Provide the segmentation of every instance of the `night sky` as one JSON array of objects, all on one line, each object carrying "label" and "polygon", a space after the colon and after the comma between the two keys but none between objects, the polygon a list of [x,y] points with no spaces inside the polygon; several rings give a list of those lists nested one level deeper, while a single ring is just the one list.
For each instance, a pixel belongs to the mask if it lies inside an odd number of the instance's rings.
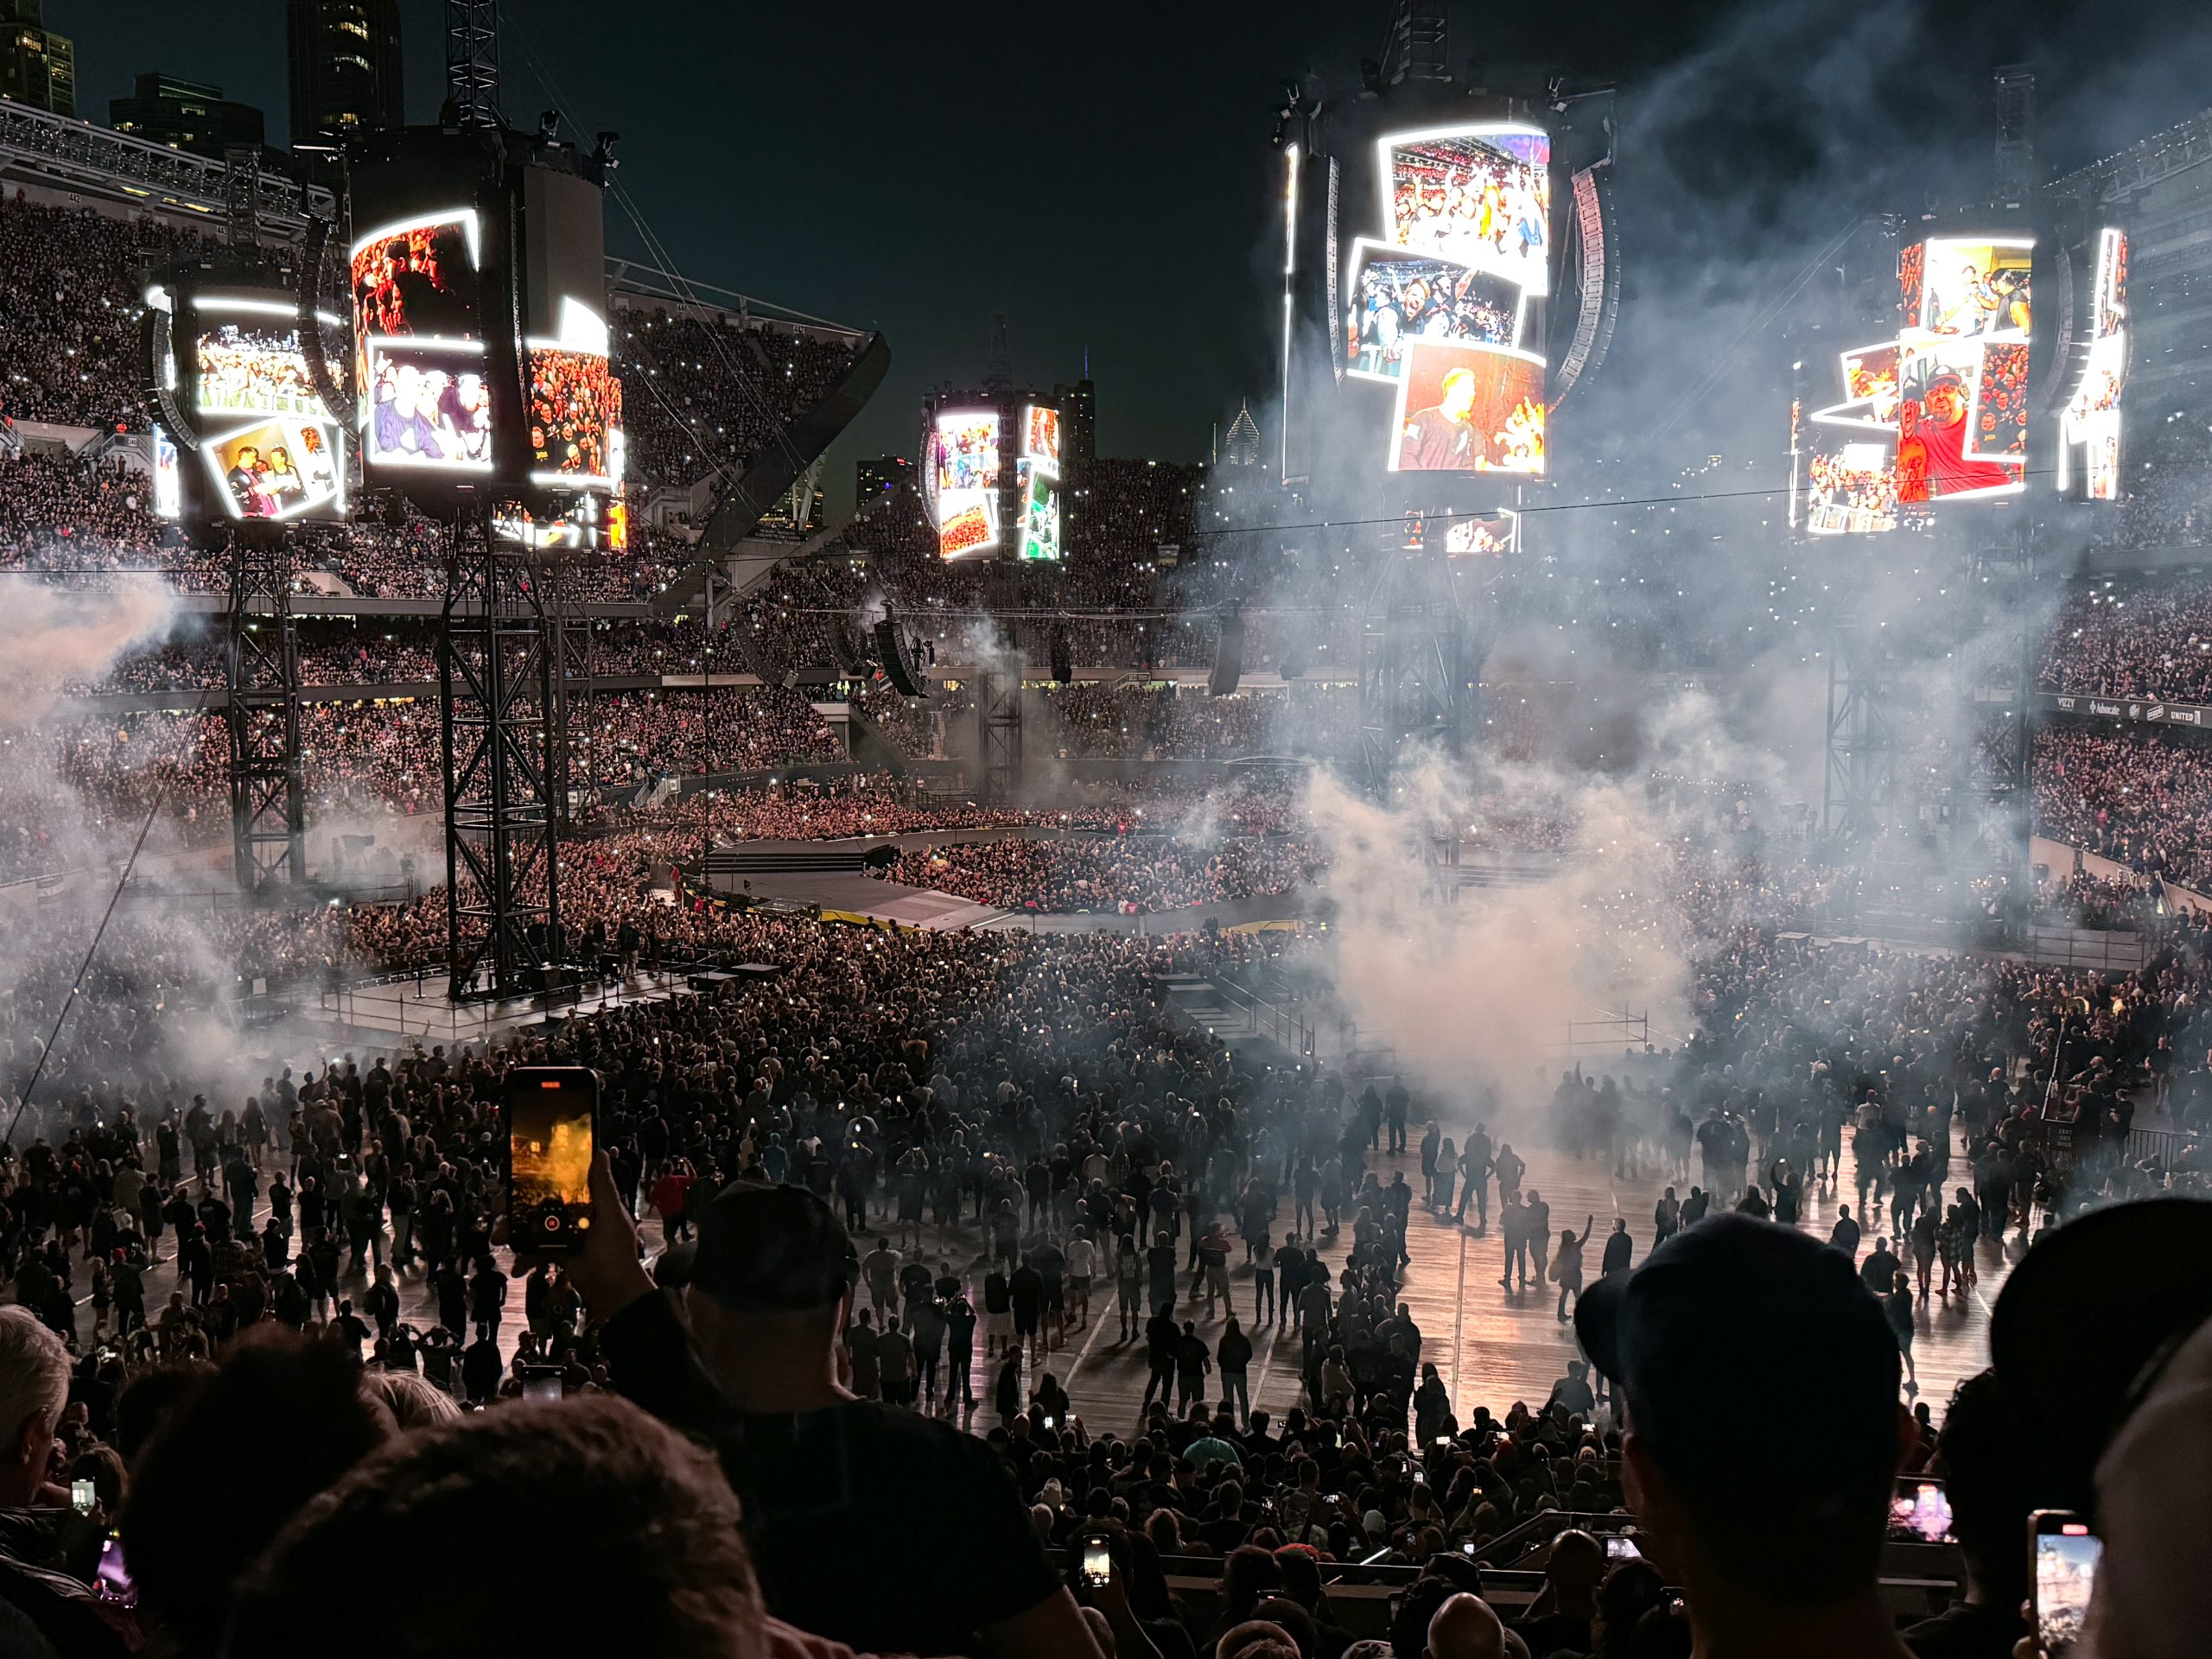
[{"label": "night sky", "polygon": [[[1283,77],[1309,68],[1341,81],[1382,48],[1388,0],[1211,0],[1106,5],[731,4],[699,0],[518,0],[505,6],[505,110],[524,127],[552,102],[542,69],[583,129],[621,131],[622,181],[648,225],[690,277],[889,336],[895,360],[887,385],[830,455],[832,510],[849,506],[855,455],[912,452],[918,397],[938,382],[980,380],[993,312],[1007,314],[1016,378],[1047,385],[1079,375],[1086,346],[1098,390],[1101,453],[1198,460],[1245,396],[1264,402],[1275,328],[1279,163],[1268,141]],[[2071,165],[2183,118],[2205,101],[2204,23],[2192,9],[2163,0],[2018,0],[2001,5],[1926,1],[1834,8],[1863,27],[1870,14],[1925,38],[1937,86],[1956,71],[1951,125],[1969,119],[1993,63],[2024,57],[2040,70],[2045,154]],[[98,121],[143,69],[208,79],[266,111],[272,142],[288,139],[282,0],[183,5],[175,0],[46,0],[47,23],[77,40],[79,113]],[[1450,47],[1455,71],[1479,52],[1497,78],[1517,65],[1637,81],[1705,48],[1747,8],[1711,0],[1604,0],[1510,12],[1461,1]],[[1727,188],[1758,189],[1763,168],[1785,182],[1822,144],[1780,107],[1732,133]],[[438,0],[404,0],[410,120],[434,119],[443,86]],[[610,251],[643,251],[620,204],[609,201]],[[1829,0],[1785,0],[1792,13],[1829,10]],[[1633,146],[1624,148],[1621,184],[1633,182]]]}]

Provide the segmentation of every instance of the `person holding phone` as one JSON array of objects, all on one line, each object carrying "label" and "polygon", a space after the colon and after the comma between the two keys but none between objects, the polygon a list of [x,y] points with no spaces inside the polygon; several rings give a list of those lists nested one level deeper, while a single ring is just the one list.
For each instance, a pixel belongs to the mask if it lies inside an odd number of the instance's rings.
[{"label": "person holding phone", "polygon": [[[839,1383],[836,1351],[859,1275],[858,1253],[830,1205],[804,1186],[735,1183],[691,1209],[700,1237],[683,1300],[690,1330],[640,1263],[638,1236],[602,1152],[592,1162],[594,1224],[571,1272],[593,1317],[603,1322],[602,1347],[613,1388],[667,1423],[712,1440],[742,1504],[745,1527],[770,1611],[791,1624],[868,1651],[964,1652],[987,1659],[1103,1659],[1079,1610],[1051,1568],[1008,1471],[986,1443],[931,1417],[859,1400]],[[925,1516],[928,1526],[884,1526],[885,1516]]]},{"label": "person holding phone", "polygon": [[2212,1300],[2203,1264],[2212,1258],[2212,1203],[2175,1195],[2111,1205],[2047,1231],[2013,1271],[1993,1307],[1989,1335],[1996,1376],[2067,1491],[2065,1501],[2094,1517],[2093,1534],[2082,1516],[2048,1515],[2024,1545],[2054,1555],[2050,1601],[2064,1602],[2083,1577],[2093,1577],[2081,1637],[2069,1659],[2178,1659],[2203,1653],[2212,1625],[2212,1577],[2202,1571],[2203,1540],[2212,1534]]}]

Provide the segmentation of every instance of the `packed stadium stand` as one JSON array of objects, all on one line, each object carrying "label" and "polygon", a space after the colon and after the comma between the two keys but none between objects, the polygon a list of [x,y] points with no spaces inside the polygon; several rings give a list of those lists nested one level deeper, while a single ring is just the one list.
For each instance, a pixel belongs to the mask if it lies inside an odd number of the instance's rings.
[{"label": "packed stadium stand", "polygon": [[[1800,861],[1750,823],[1748,785],[1703,772],[1665,774],[1609,755],[1611,731],[1566,732],[1574,675],[1618,673],[1633,701],[1684,671],[1783,661],[1782,642],[1818,601],[1776,582],[1747,625],[1681,561],[1554,582],[1548,568],[1500,611],[1552,653],[1492,682],[1466,787],[1441,812],[1373,829],[1388,810],[1339,801],[1333,827],[1286,755],[1344,757],[1360,739],[1358,562],[1214,532],[1229,521],[1200,468],[1100,460],[1057,570],[945,563],[912,484],[816,546],[784,540],[757,585],[709,603],[696,537],[734,459],[819,399],[853,361],[843,332],[650,291],[627,296],[617,331],[642,509],[630,551],[582,567],[562,925],[590,992],[553,985],[503,1013],[457,1014],[423,988],[443,962],[451,907],[434,839],[378,891],[297,909],[219,903],[203,880],[231,830],[221,598],[228,574],[150,512],[133,363],[139,269],[211,210],[204,168],[103,148],[120,173],[97,210],[10,188],[0,205],[0,569],[44,569],[90,605],[142,579],[172,613],[158,636],[0,708],[0,1596],[43,1621],[22,1652],[988,1654],[996,1659],[1670,1659],[1694,1650],[1685,1594],[1735,1608],[1743,1650],[2000,1655],[2027,1643],[2025,1527],[2133,1470],[2148,1535],[2198,1533],[2202,1353],[2182,1349],[2179,1401],[2103,1460],[2101,1411],[2157,1377],[2160,1300],[2201,1316],[2205,1228],[2134,1230],[2134,1200],[2203,1196],[2212,1181],[2212,928],[2133,873],[2212,885],[2212,754],[2200,734],[2056,716],[2036,734],[2037,828],[2116,867],[2048,880],[2041,912],[2120,922],[2136,963],[1869,941],[1878,873]],[[319,838],[367,840],[437,812],[438,525],[382,505],[303,539],[298,601],[308,823]],[[2082,579],[2036,649],[2051,696],[2212,696],[2212,594],[2200,577]],[[515,1265],[500,1205],[517,1185],[505,1068],[588,1065],[602,1077],[588,1247],[558,1264]],[[893,606],[942,681],[1008,647],[1026,667],[1032,751],[1049,796],[988,801],[969,786],[972,690],[906,699],[874,675],[863,626]],[[836,867],[867,899],[924,887],[995,913],[971,930],[715,887],[709,866]],[[2190,483],[2203,450],[2176,435],[2099,530],[2101,554],[2196,544],[2206,495]],[[1607,995],[1642,951],[1669,968],[1667,1007],[1604,1007],[1602,1036],[1531,988],[1559,948]],[[1510,864],[1572,885],[1539,893],[1463,956],[1446,840],[1470,877]],[[1349,970],[1284,902],[1392,885]],[[149,901],[102,911],[111,872],[146,849],[173,860]],[[1225,607],[1246,615],[1243,689],[1212,697]],[[0,147],[106,143],[0,110]],[[2048,1323],[1991,1368],[1992,1303]],[[1388,986],[1401,1026],[1363,1034],[1351,982]],[[2044,1270],[2078,1220],[2115,1242],[2087,1265]],[[2148,302],[2184,315],[2193,278],[2145,259]],[[1915,1530],[1927,1488],[1948,1481],[1956,1534]],[[2010,1372],[2092,1347],[2113,1374]],[[1592,785],[1555,767],[1570,739],[1591,748]],[[1655,1251],[1676,1265],[1621,1319]],[[397,1027],[354,1025],[364,998],[392,1000]]]}]

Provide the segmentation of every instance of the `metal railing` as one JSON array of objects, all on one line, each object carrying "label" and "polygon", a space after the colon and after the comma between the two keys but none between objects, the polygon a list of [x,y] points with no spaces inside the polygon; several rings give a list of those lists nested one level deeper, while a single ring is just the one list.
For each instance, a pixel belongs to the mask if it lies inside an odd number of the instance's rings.
[{"label": "metal railing", "polygon": [[1621,1049],[1641,1051],[1649,1041],[1649,1017],[1647,1012],[1608,1014],[1596,1019],[1567,1021],[1567,1053],[1577,1057],[1595,1049],[1608,1056]]},{"label": "metal railing", "polygon": [[1266,1001],[1224,977],[1214,976],[1210,979],[1217,999],[1243,1015],[1249,1033],[1268,1038],[1294,1053],[1310,1057],[1315,1051],[1315,1027],[1300,1010]]},{"label": "metal railing", "polygon": [[[226,205],[228,170],[223,162],[0,99],[0,166],[7,166],[62,189],[87,188],[145,198],[145,207],[182,208],[220,226]],[[302,232],[308,210],[326,218],[335,213],[335,200],[327,189],[302,187],[279,174],[264,171],[257,175],[257,211],[263,226],[289,238]]]},{"label": "metal railing", "polygon": [[2109,972],[2134,972],[2142,966],[2145,953],[2140,936],[2131,930],[2091,930],[2032,925],[2029,931],[2026,955],[2037,965],[2093,968]]}]

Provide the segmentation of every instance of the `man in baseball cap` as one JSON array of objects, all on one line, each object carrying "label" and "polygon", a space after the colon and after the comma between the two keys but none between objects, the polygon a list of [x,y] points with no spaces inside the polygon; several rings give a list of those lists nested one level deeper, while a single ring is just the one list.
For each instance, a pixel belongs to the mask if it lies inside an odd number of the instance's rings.
[{"label": "man in baseball cap", "polygon": [[[593,1168],[594,1227],[571,1274],[596,1319],[614,1388],[665,1422],[713,1440],[743,1507],[748,1545],[771,1611],[786,1622],[865,1651],[987,1652],[1015,1659],[1096,1659],[1088,1626],[1046,1561],[1011,1478],[988,1444],[926,1416],[855,1396],[839,1380],[838,1350],[859,1263],[847,1231],[828,1204],[804,1187],[736,1182],[690,1210],[700,1233],[680,1299],[655,1287],[639,1261],[636,1226],[601,1154]],[[926,1515],[926,1528],[887,1524],[888,1519]]]},{"label": "man in baseball cap", "polygon": [[1876,1590],[1891,1483],[1916,1431],[1898,1397],[1900,1355],[1879,1306],[1842,1253],[1796,1230],[1727,1213],[1670,1236],[1633,1273],[1609,1277],[1586,1292],[1575,1312],[1577,1338],[1615,1387],[1626,1416],[1624,1483],[1661,1568],[1685,1586],[1699,1650],[1894,1656],[1904,1652]]}]

